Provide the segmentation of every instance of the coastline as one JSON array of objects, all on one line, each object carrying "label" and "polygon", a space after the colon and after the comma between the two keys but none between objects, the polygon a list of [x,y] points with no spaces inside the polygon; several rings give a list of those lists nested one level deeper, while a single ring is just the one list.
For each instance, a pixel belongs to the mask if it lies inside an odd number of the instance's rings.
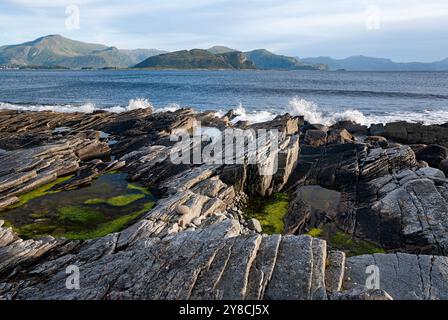
[{"label": "coastline", "polygon": [[[448,125],[424,125],[399,122],[368,127],[347,121],[328,126],[304,122],[303,117],[280,115],[271,121],[252,124],[244,121],[233,123],[234,111],[218,117],[215,112],[195,112],[191,109],[152,113],[151,107],[119,113],[100,111],[89,114],[0,110],[0,148],[7,151],[0,155],[0,207],[6,210],[35,189],[69,176],[69,188],[80,188],[108,172],[117,170],[127,174],[131,182],[137,182],[158,196],[155,206],[121,229],[92,240],[69,240],[49,236],[23,241],[13,228],[0,222],[0,252],[10,252],[1,266],[0,297],[19,299],[161,299],[370,299],[446,299],[446,269],[442,267],[447,263],[448,225],[443,217],[448,209],[448,154]],[[280,134],[278,157],[279,170],[271,175],[260,175],[260,165],[232,164],[174,164],[168,156],[175,143],[169,141],[170,134],[184,129],[191,133],[196,122],[207,128],[222,130],[226,128],[279,130]],[[279,192],[289,195],[283,235],[265,235],[261,225],[243,213],[250,198],[270,199]],[[330,190],[339,194],[339,203],[330,215],[322,215],[321,204],[310,202],[306,195],[310,186],[318,186],[325,200]],[[61,285],[65,267],[78,261],[90,272],[82,273],[82,290],[68,291]],[[364,277],[365,269],[374,259],[382,271],[381,290],[370,290],[358,286]],[[116,280],[125,278],[136,283],[146,283],[144,279],[155,279],[150,288],[124,287]],[[430,294],[420,284],[428,269],[432,277]],[[269,273],[270,282],[260,281],[260,269]],[[21,281],[21,274],[29,274],[27,283]],[[204,271],[213,265],[221,272]],[[167,273],[159,269],[158,265],[169,266]],[[103,274],[100,287],[95,274]],[[334,227],[338,231],[322,240]],[[106,265],[110,273],[101,272]],[[281,270],[297,270],[292,274]],[[185,290],[174,290],[185,285]]]}]

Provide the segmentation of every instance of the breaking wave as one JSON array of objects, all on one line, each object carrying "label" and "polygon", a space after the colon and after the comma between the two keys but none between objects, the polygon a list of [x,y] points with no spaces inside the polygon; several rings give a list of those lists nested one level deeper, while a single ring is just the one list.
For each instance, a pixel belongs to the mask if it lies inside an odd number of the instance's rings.
[{"label": "breaking wave", "polygon": [[239,108],[234,109],[234,114],[237,116],[231,122],[235,123],[239,121],[247,121],[253,123],[257,123],[262,122],[269,121],[275,118],[276,115],[268,111],[259,111],[247,112],[246,110],[241,103],[238,107]]},{"label": "breaking wave", "polygon": [[289,110],[290,114],[300,116],[304,116],[305,120],[311,123],[317,123],[326,125],[330,125],[340,121],[346,120],[355,122],[361,124],[369,124],[368,118],[360,111],[351,109],[345,110],[341,112],[337,112],[329,114],[320,111],[317,104],[313,102],[298,98],[293,98],[289,103]]},{"label": "breaking wave", "polygon": [[331,125],[339,121],[352,121],[359,124],[371,126],[371,124],[396,122],[397,121],[404,121],[416,123],[422,123],[426,125],[433,124],[442,124],[448,122],[448,111],[438,110],[436,111],[427,109],[420,112],[401,111],[387,112],[380,114],[376,114],[366,115],[361,111],[354,109],[349,109],[338,112],[325,112],[321,111],[316,103],[298,98],[293,98],[289,103],[288,111],[293,115],[304,116],[305,120],[311,123],[317,123],[327,125]]},{"label": "breaking wave", "polygon": [[[420,112],[404,111],[383,112],[376,114],[365,114],[359,110],[355,109],[350,109],[334,112],[324,110],[315,102],[295,97],[289,101],[288,105],[278,108],[279,111],[267,110],[246,110],[242,103],[237,108],[233,110],[236,117],[231,121],[234,123],[241,121],[247,121],[253,123],[263,122],[272,120],[278,115],[287,112],[295,116],[303,116],[306,121],[310,123],[318,123],[326,125],[331,125],[339,121],[347,120],[366,125],[370,125],[376,123],[386,123],[398,121],[419,122],[425,124],[442,124],[448,122],[448,111],[427,109]],[[88,103],[81,105],[70,105],[72,104],[60,105],[26,104],[19,104],[4,102],[0,102],[0,109],[27,111],[49,111],[71,113],[75,112],[90,113],[101,110],[118,113],[140,109],[151,109],[155,112],[173,112],[182,108],[182,105],[174,103],[156,109],[149,100],[138,98],[136,99],[131,99],[126,106],[98,106],[92,103]],[[221,117],[228,111],[220,110],[215,112],[216,115]]]},{"label": "breaking wave", "polygon": [[0,102],[0,109],[8,110],[31,111],[50,111],[66,113],[82,112],[83,113],[92,113],[96,111],[107,111],[115,113],[119,113],[129,111],[140,109],[145,109],[149,108],[154,109],[151,103],[147,99],[131,99],[127,106],[99,107],[92,103],[88,103],[81,105],[54,105],[32,104],[16,104],[4,102]]}]

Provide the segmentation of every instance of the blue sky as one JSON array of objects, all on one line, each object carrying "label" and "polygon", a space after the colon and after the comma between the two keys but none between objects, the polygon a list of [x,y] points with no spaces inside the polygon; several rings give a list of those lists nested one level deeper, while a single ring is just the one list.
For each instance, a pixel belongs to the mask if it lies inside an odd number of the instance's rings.
[{"label": "blue sky", "polygon": [[[242,50],[265,48],[278,53],[302,57],[325,55],[340,58],[358,54],[391,58],[397,61],[434,61],[448,57],[448,0],[246,0],[45,0],[0,0],[0,45],[25,42],[46,34],[60,34],[76,40],[101,43],[122,48],[157,48],[171,51],[188,48],[205,48],[215,45],[225,45]],[[67,28],[66,21],[68,17],[66,10],[69,5],[79,7],[79,28]]]}]

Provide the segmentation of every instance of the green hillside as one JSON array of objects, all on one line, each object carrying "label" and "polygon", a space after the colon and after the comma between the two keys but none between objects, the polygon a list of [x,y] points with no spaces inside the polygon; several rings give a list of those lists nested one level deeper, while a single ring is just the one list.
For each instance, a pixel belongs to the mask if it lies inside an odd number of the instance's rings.
[{"label": "green hillside", "polygon": [[161,51],[153,50],[120,50],[114,47],[109,47],[99,44],[93,44],[76,41],[57,35],[49,35],[51,36],[42,37],[30,42],[20,44],[0,47],[0,65],[32,66],[53,67],[57,66],[69,68],[103,68],[110,67],[125,68],[134,65],[139,62],[154,54],[162,53]]},{"label": "green hillside", "polygon": [[254,69],[255,67],[251,61],[241,52],[231,52],[220,54],[214,54],[207,50],[197,49],[189,50],[184,50],[151,57],[140,63],[134,67],[137,68],[186,69]]}]

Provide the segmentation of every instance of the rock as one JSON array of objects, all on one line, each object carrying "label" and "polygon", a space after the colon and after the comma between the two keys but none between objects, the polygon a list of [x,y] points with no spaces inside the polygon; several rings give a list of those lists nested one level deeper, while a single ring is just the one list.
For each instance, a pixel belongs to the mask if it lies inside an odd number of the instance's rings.
[{"label": "rock", "polygon": [[369,136],[363,141],[366,143],[372,146],[373,147],[387,149],[389,146],[389,144],[386,138],[379,136]]},{"label": "rock", "polygon": [[413,144],[409,145],[414,152],[415,153],[417,153],[427,147],[427,145],[423,144]]},{"label": "rock", "polygon": [[448,128],[440,125],[428,125],[428,126],[416,123],[402,122],[387,123],[386,125],[380,124],[370,126],[370,135],[379,135],[398,142],[409,144],[438,144],[442,146],[448,147]]},{"label": "rock", "polygon": [[8,198],[2,199],[0,199],[0,212],[3,209],[8,207],[20,201],[21,200],[17,197],[13,196]]},{"label": "rock", "polygon": [[420,255],[415,255],[400,253],[395,254],[383,254],[367,255],[347,258],[347,263],[346,274],[344,282],[344,288],[350,288],[365,284],[367,275],[365,269],[369,266],[376,266],[379,273],[379,288],[387,292],[394,300],[444,300],[448,299],[448,283],[446,280],[448,270],[447,257]]},{"label": "rock", "polygon": [[[325,264],[325,252],[317,249],[320,245],[325,246],[325,242],[318,239],[313,239],[307,236],[298,237],[290,236],[284,236],[279,246],[276,263],[270,282],[265,292],[264,299],[274,300],[285,299],[291,300],[324,298],[324,292],[320,289],[324,289],[324,276],[322,268]],[[318,270],[322,272],[313,272]]]},{"label": "rock", "polygon": [[259,233],[262,233],[262,227],[260,223],[257,219],[251,218],[253,219],[248,220],[248,228]]},{"label": "rock", "polygon": [[346,121],[340,121],[330,127],[332,129],[344,129],[348,131],[349,133],[359,135],[367,135],[368,127],[364,125],[359,124],[349,120],[344,120]]},{"label": "rock", "polygon": [[224,118],[227,118],[228,121],[232,121],[234,119],[238,116],[237,112],[234,112],[236,111],[232,109],[230,110],[225,114]]},{"label": "rock", "polygon": [[[103,144],[96,138],[89,139],[83,134],[67,137],[55,144],[51,143],[45,146],[17,150],[9,152],[7,157],[2,157],[2,166],[0,169],[0,199],[9,196],[17,196],[30,191],[44,184],[54,181],[58,177],[74,173],[78,170],[81,159],[78,154],[87,154],[79,150],[101,150]],[[98,151],[92,151],[91,156]]]},{"label": "rock", "polygon": [[424,178],[429,178],[434,180],[435,181],[444,181],[446,177],[444,173],[440,170],[435,168],[427,167],[425,168],[421,168],[416,171],[416,175],[417,174]]},{"label": "rock", "polygon": [[444,172],[445,176],[448,176],[448,159],[444,159],[446,160],[441,161],[439,165],[440,170],[442,170]]},{"label": "rock", "polygon": [[[298,131],[304,120],[286,115],[261,124],[245,124],[244,128],[261,129],[277,128],[280,132],[278,152],[272,154],[266,150],[276,142],[268,139],[261,150],[268,156],[256,163],[247,163],[248,155],[244,153],[240,164],[173,164],[169,156],[174,143],[169,138],[171,133],[193,129],[195,121],[204,121],[221,129],[233,125],[209,112],[195,113],[189,108],[173,112],[134,111],[121,114],[102,112],[89,115],[0,111],[0,146],[7,145],[9,152],[0,157],[0,204],[14,203],[21,194],[66,174],[77,174],[69,183],[58,185],[82,185],[102,173],[120,168],[161,197],[152,209],[122,231],[87,241],[73,241],[51,238],[22,240],[0,221],[0,299],[336,299],[448,299],[447,265],[448,235],[448,181],[440,169],[422,167],[411,148],[397,144],[384,145],[382,139],[367,140],[370,145],[353,142],[347,123],[329,128],[313,124],[303,128],[305,144],[300,146]],[[287,235],[261,235],[261,224],[255,220],[245,221],[241,211],[249,196],[268,196],[286,189],[294,195],[285,223]],[[387,249],[419,254],[364,255],[347,258],[340,251],[328,251],[325,241],[300,234],[312,227],[330,221],[343,231]],[[424,140],[428,129],[401,123],[394,126],[383,126],[382,130],[404,139]],[[66,290],[66,267],[74,264],[81,267],[81,290]],[[370,290],[360,287],[366,283],[366,266],[377,265],[380,271],[380,289]],[[107,151],[104,145],[110,138],[117,141],[110,152],[119,160],[104,162],[98,159]],[[444,138],[439,133],[446,128],[440,125],[435,135],[441,142]],[[279,167],[269,175],[262,170]],[[415,136],[415,128],[424,133]],[[54,130],[63,126],[71,130]]]},{"label": "rock", "polygon": [[[233,220],[227,220],[194,230],[175,234],[164,240],[157,238],[145,238],[135,242],[124,241],[117,253],[112,250],[119,236],[113,235],[92,241],[80,243],[75,247],[63,242],[30,240],[26,245],[30,248],[29,255],[18,258],[15,254],[10,258],[2,261],[2,277],[0,277],[0,296],[18,299],[224,299],[326,299],[324,278],[325,270],[325,242],[305,236],[299,237],[284,237],[277,235],[267,237],[242,235],[229,231],[235,229],[237,222]],[[65,289],[66,267],[71,264],[82,265],[80,276],[82,285],[79,290],[69,290]],[[24,242],[0,248],[0,257],[6,251],[11,253],[23,250]],[[16,268],[14,272],[8,273],[13,264]],[[27,282],[20,280],[26,273]],[[120,238],[125,237],[127,232],[122,232]],[[24,261],[33,261],[33,264],[25,264]],[[152,285],[147,286],[149,278]],[[5,286],[5,281],[11,285]],[[44,276],[47,280],[41,281]]]},{"label": "rock", "polygon": [[302,126],[301,131],[304,133],[309,130],[316,130],[324,132],[327,132],[329,130],[328,126],[327,126],[320,124],[306,124]]},{"label": "rock", "polygon": [[325,272],[325,278],[326,288],[327,292],[331,293],[335,293],[341,291],[344,278],[345,261],[346,259],[345,253],[340,251],[329,251],[327,258],[327,266]]},{"label": "rock", "polygon": [[315,227],[329,219],[345,232],[373,243],[382,248],[393,250],[401,250],[411,253],[422,253],[444,255],[448,250],[448,221],[444,212],[448,212],[448,181],[441,170],[433,168],[421,168],[410,147],[402,146],[385,149],[378,148],[366,150],[364,145],[356,144],[331,145],[318,147],[302,146],[299,161],[295,170],[291,176],[289,187],[297,192],[304,186],[317,185],[340,192],[340,202],[335,213],[328,214],[328,209],[324,210],[325,214],[314,214],[310,204],[294,197],[285,220],[286,233],[300,234]]},{"label": "rock", "polygon": [[293,117],[287,114],[277,116],[275,119],[267,122],[252,124],[251,128],[255,130],[263,129],[272,130],[277,130],[287,135],[298,134],[299,130],[299,126],[303,124],[300,117]]},{"label": "rock", "polygon": [[325,146],[327,141],[327,134],[325,131],[317,130],[313,130],[311,129],[306,131],[304,139],[304,144],[307,145],[314,147]]},{"label": "rock", "polygon": [[427,162],[431,167],[435,168],[439,168],[440,163],[444,160],[448,159],[448,148],[438,145],[430,145],[416,153],[417,160]]},{"label": "rock", "polygon": [[330,300],[355,300],[376,301],[385,301],[394,300],[386,291],[379,289],[368,289],[364,287],[360,286],[352,289],[341,292],[334,293],[330,298]]},{"label": "rock", "polygon": [[334,218],[337,213],[341,197],[340,193],[336,191],[323,188],[317,185],[307,185],[298,187],[294,193],[291,201],[289,205],[288,211],[284,219],[285,229],[284,234],[300,234],[311,228],[319,228],[330,219]]},{"label": "rock", "polygon": [[329,144],[339,144],[350,143],[354,141],[354,137],[345,129],[332,129],[327,132],[327,139],[326,143]]},{"label": "rock", "polygon": [[191,214],[191,212],[190,208],[184,205],[179,205],[176,207],[176,211],[179,215],[184,216],[182,215],[187,215]]}]

